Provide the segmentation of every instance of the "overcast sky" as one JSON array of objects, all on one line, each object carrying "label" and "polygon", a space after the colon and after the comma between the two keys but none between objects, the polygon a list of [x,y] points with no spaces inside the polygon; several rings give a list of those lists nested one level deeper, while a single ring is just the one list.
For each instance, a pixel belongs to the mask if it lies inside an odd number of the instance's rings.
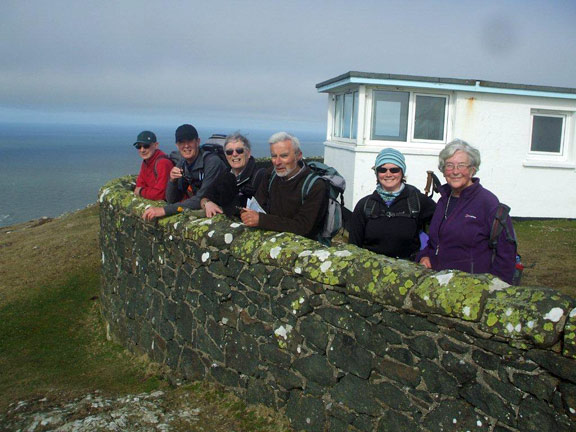
[{"label": "overcast sky", "polygon": [[0,122],[120,123],[170,125],[188,122],[204,127],[289,129],[323,131],[326,119],[327,95],[316,93],[315,84],[351,70],[355,71],[481,79],[517,83],[576,87],[576,1],[407,0],[396,1],[376,0],[291,1],[261,0],[225,1],[75,0],[2,0],[0,7]]}]

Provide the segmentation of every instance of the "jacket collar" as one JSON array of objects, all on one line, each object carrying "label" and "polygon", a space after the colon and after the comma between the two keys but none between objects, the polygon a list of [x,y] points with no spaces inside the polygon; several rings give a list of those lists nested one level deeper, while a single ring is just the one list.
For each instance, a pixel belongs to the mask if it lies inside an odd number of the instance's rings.
[{"label": "jacket collar", "polygon": [[[472,185],[462,190],[460,197],[461,198],[467,199],[471,197],[477,193],[482,187],[480,184],[480,179],[476,177],[472,177]],[[451,195],[451,188],[447,183],[441,186],[440,191],[441,196],[446,198]]]}]

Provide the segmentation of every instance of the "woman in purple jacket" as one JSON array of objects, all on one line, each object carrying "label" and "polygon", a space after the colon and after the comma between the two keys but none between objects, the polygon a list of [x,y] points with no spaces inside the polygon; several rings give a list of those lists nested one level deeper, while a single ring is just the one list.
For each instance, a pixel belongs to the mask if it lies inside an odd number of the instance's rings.
[{"label": "woman in purple jacket", "polygon": [[[511,284],[514,272],[516,249],[515,244],[508,241],[504,229],[500,235],[494,252],[489,243],[490,233],[499,203],[498,198],[492,193],[482,187],[478,178],[474,177],[480,166],[480,154],[478,150],[462,140],[453,140],[439,153],[439,168],[448,183],[441,187],[441,196],[430,225],[428,246],[419,254],[421,264],[435,270],[454,269],[472,273],[490,273]],[[506,222],[511,233],[513,229],[509,216]]]}]

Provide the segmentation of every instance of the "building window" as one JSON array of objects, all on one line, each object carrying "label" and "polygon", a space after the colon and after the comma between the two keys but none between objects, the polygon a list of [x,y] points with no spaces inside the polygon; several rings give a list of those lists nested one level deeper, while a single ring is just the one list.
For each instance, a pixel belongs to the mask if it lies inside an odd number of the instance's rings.
[{"label": "building window", "polygon": [[407,133],[408,106],[410,93],[406,92],[374,91],[373,96],[374,100],[373,105],[372,134],[372,139],[380,140],[401,141],[406,141]]},{"label": "building window", "polygon": [[335,100],[334,132],[334,136],[343,138],[356,139],[357,135],[358,102],[358,92],[353,92],[344,94],[336,95]]},{"label": "building window", "polygon": [[442,96],[416,95],[415,99],[414,122],[413,139],[418,140],[422,140],[445,141],[446,108],[447,104],[447,97]]},{"label": "building window", "polygon": [[551,153],[561,155],[563,150],[565,115],[560,115],[537,113],[533,113],[532,116],[531,151],[536,152]]},{"label": "building window", "polygon": [[[373,91],[373,101],[372,139],[378,140],[401,141],[407,141],[410,96],[410,92],[384,91]],[[411,140],[438,141],[445,141],[447,112],[448,96],[416,94],[413,97],[412,123],[411,127],[412,133]]]}]

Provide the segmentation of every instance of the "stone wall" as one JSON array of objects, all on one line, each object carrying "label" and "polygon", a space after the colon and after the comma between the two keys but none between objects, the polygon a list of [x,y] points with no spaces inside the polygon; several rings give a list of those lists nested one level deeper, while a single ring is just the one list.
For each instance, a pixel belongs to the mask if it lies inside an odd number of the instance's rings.
[{"label": "stone wall", "polygon": [[111,334],[131,349],[167,365],[177,374],[189,380],[206,379],[217,381],[252,403],[260,403],[284,411],[296,429],[315,431],[576,431],[576,301],[547,288],[511,287],[488,275],[470,275],[455,271],[432,272],[407,261],[389,259],[349,245],[326,248],[316,242],[290,234],[259,231],[220,216],[210,220],[193,217],[193,211],[145,224],[140,217],[148,202],[132,196],[133,177],[112,181],[101,190],[102,308]]}]

